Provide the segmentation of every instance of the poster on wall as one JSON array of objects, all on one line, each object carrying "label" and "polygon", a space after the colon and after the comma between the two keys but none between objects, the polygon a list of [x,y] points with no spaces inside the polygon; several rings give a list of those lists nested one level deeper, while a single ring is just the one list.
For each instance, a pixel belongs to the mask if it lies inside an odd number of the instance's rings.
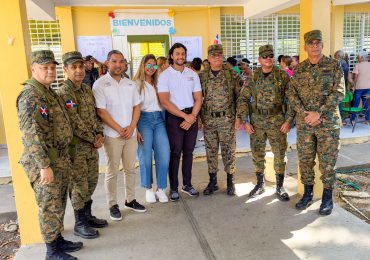
[{"label": "poster on wall", "polygon": [[168,9],[148,10],[139,10],[115,10],[113,17],[115,18],[110,17],[112,36],[124,35],[167,35],[174,30],[174,21],[172,16],[170,16]]},{"label": "poster on wall", "polygon": [[77,39],[77,47],[79,52],[81,52],[84,57],[88,55],[91,55],[101,62],[105,62],[108,52],[112,50],[112,37],[110,36],[78,36]]},{"label": "poster on wall", "polygon": [[187,50],[187,60],[192,62],[193,58],[198,57],[202,59],[202,37],[198,36],[194,36],[196,37],[172,37],[172,44],[177,43],[181,43],[186,46]]}]

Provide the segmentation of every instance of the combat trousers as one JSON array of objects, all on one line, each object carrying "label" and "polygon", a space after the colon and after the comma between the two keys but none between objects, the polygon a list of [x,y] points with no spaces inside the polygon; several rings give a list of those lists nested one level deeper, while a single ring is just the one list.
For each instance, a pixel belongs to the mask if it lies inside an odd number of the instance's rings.
[{"label": "combat trousers", "polygon": [[236,166],[235,151],[236,147],[235,126],[235,121],[230,117],[226,117],[212,118],[204,118],[203,126],[204,128],[204,136],[207,159],[208,169],[208,173],[217,173],[218,169],[218,155],[219,145],[221,148],[221,153],[225,172],[230,174],[234,174],[236,170]]},{"label": "combat trousers", "polygon": [[276,174],[285,174],[286,164],[285,158],[287,149],[287,135],[281,132],[280,129],[284,122],[284,118],[280,115],[275,116],[265,117],[260,116],[254,117],[255,124],[253,124],[255,130],[254,134],[250,135],[250,142],[252,154],[252,159],[255,167],[256,173],[264,173],[265,169],[266,141],[268,139],[272,151],[274,155],[274,169]]},{"label": "combat trousers", "polygon": [[74,210],[80,210],[85,206],[85,202],[90,201],[93,193],[94,192],[98,182],[99,172],[99,155],[97,150],[90,143],[84,142],[78,143],[76,154],[72,160],[72,166],[73,172],[70,178],[69,187],[69,194],[71,201]]},{"label": "combat trousers", "polygon": [[32,160],[25,160],[21,162],[30,180],[31,185],[34,190],[39,213],[39,222],[42,236],[45,242],[49,243],[55,240],[60,235],[64,228],[63,223],[67,199],[68,182],[72,172],[71,167],[71,163],[68,155],[63,155],[55,160],[55,162],[50,165],[53,171],[54,176],[54,180],[52,183],[45,185],[40,185],[40,170],[37,166],[32,164]]},{"label": "combat trousers", "polygon": [[131,202],[135,197],[135,166],[137,150],[138,146],[136,134],[129,139],[127,141],[120,137],[114,138],[106,136],[105,138],[104,147],[108,162],[108,169],[105,175],[105,188],[107,196],[107,201],[109,208],[118,203],[117,202],[117,176],[119,169],[120,162],[122,159],[122,163],[124,172],[125,196],[127,202]]},{"label": "combat trousers", "polygon": [[301,182],[305,185],[314,185],[315,174],[314,171],[316,153],[319,161],[319,167],[321,174],[320,180],[322,180],[324,188],[333,189],[335,184],[335,166],[339,151],[339,143],[340,145],[339,137],[340,129],[334,129],[330,130],[324,129],[305,130],[297,129],[297,146],[299,162],[299,167],[301,175]]}]

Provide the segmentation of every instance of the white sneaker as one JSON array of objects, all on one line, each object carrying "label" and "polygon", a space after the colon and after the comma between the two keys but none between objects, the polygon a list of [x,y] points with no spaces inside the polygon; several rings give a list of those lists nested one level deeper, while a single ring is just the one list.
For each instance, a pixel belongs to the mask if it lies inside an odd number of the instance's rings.
[{"label": "white sneaker", "polygon": [[162,203],[166,203],[168,202],[168,198],[164,190],[165,189],[158,189],[155,194],[156,194],[156,196],[159,200]]},{"label": "white sneaker", "polygon": [[151,189],[147,189],[146,192],[146,201],[149,203],[156,203],[156,198],[155,194]]}]

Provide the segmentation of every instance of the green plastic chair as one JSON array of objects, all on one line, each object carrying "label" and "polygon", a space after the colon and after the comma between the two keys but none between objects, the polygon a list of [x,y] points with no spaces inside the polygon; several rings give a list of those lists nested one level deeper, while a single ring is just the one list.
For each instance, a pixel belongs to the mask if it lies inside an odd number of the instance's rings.
[{"label": "green plastic chair", "polygon": [[365,110],[364,108],[360,107],[352,107],[351,104],[352,101],[354,97],[353,98],[353,93],[350,91],[348,91],[345,96],[345,97],[341,102],[341,109],[340,107],[341,112],[344,112],[349,114],[349,117],[351,117],[351,114],[355,114],[355,119],[354,121],[350,120],[351,121],[352,129],[352,133],[354,132],[358,117],[358,115],[364,112]]}]

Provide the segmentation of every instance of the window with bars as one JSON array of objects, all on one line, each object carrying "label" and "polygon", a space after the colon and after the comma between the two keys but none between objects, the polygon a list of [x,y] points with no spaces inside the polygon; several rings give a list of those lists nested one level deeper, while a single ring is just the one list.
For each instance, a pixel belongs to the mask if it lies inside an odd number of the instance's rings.
[{"label": "window with bars", "polygon": [[221,38],[224,48],[225,57],[236,56],[236,58],[247,58],[252,62],[258,62],[258,50],[261,45],[273,44],[276,56],[281,54],[288,55],[295,55],[299,54],[300,33],[300,19],[299,14],[274,14],[256,19],[244,19],[243,16],[235,15],[221,15]]},{"label": "window with bars", "polygon": [[28,20],[30,36],[31,44],[31,51],[42,50],[53,50],[56,60],[60,63],[57,67],[57,75],[56,82],[52,84],[53,89],[54,88],[58,87],[59,83],[64,80],[64,74],[62,62],[62,53],[60,31],[59,20],[53,21]]},{"label": "window with bars", "polygon": [[357,62],[357,54],[361,51],[365,50],[370,52],[370,13],[345,13],[344,19],[343,42],[343,50],[348,56],[348,58],[350,69],[351,72]]}]

